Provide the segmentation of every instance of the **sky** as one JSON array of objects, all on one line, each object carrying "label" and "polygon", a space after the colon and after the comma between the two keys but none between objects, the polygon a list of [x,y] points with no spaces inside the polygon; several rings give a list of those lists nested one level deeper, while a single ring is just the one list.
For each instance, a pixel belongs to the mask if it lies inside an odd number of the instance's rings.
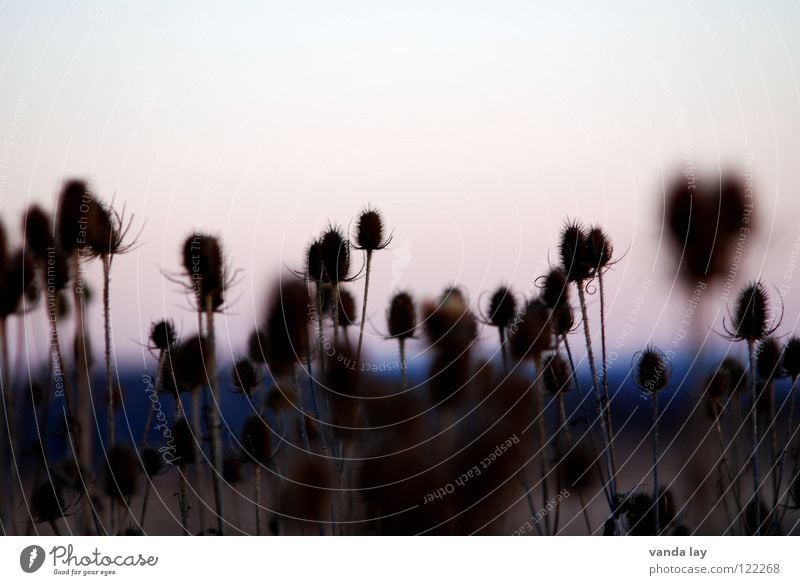
[{"label": "sky", "polygon": [[[163,275],[178,272],[180,243],[193,230],[207,230],[222,237],[231,268],[239,271],[226,314],[219,317],[220,351],[230,357],[242,351],[254,322],[260,318],[270,285],[287,268],[302,268],[304,248],[330,221],[351,229],[358,212],[369,203],[380,208],[393,235],[392,246],[376,255],[367,330],[371,338],[385,330],[384,311],[390,293],[404,287],[427,299],[451,283],[463,284],[476,304],[485,303],[485,292],[506,281],[522,296],[557,255],[558,232],[567,217],[605,226],[621,259],[607,277],[609,336],[630,354],[648,341],[666,344],[675,338],[689,298],[674,279],[674,254],[663,237],[663,187],[687,163],[712,180],[724,170],[752,177],[758,232],[748,240],[734,290],[758,276],[786,293],[783,333],[796,328],[800,305],[791,288],[800,235],[799,107],[800,5],[796,2],[563,2],[556,6],[527,2],[340,2],[58,2],[0,1],[0,215],[18,244],[20,215],[33,201],[53,209],[60,184],[68,177],[86,178],[101,197],[127,209],[142,228],[139,249],[114,261],[111,290],[117,358],[140,364],[150,322],[167,315],[189,334],[196,323],[185,295]],[[698,329],[713,340],[729,300],[716,293]],[[44,343],[45,327],[31,318],[28,344]],[[371,352],[392,352],[393,346],[373,338]],[[92,320],[99,325],[100,307],[93,307]],[[89,269],[98,285],[99,265]]]}]

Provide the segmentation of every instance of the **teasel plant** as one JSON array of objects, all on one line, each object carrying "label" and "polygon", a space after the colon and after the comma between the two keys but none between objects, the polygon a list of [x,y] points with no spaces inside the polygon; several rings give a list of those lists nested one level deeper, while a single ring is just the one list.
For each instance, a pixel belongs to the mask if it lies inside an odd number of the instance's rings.
[{"label": "teasel plant", "polygon": [[508,373],[508,356],[507,337],[509,328],[512,324],[517,314],[517,302],[511,289],[505,285],[500,285],[492,294],[489,301],[486,314],[481,314],[480,319],[484,325],[488,325],[497,328],[503,368],[504,373]]},{"label": "teasel plant", "polygon": [[[605,385],[603,392],[599,386],[587,309],[586,294],[586,284],[595,274],[598,264],[592,264],[597,260],[596,253],[590,251],[589,235],[584,227],[577,222],[568,222],[562,230],[559,251],[561,262],[561,267],[568,282],[574,282],[578,293],[586,348],[592,381],[592,388],[597,400],[597,416],[600,420],[603,437],[603,450],[605,457],[611,495],[615,506],[617,505],[616,458],[613,440],[614,435],[612,422],[610,399]],[[617,517],[616,513],[612,512],[612,516]]]},{"label": "teasel plant", "polygon": [[[151,353],[156,353],[156,370],[155,377],[153,382],[154,390],[157,394],[160,390],[165,361],[168,359],[169,352],[176,348],[179,342],[178,334],[176,334],[174,322],[170,319],[163,319],[152,324],[150,329],[149,340],[147,348]],[[146,418],[142,434],[143,441],[146,445],[154,412],[153,403],[149,401]]]},{"label": "teasel plant", "polygon": [[319,250],[322,269],[323,282],[330,287],[334,338],[334,345],[338,344],[340,295],[342,283],[351,282],[360,275],[350,275],[351,267],[351,246],[349,241],[338,226],[331,224],[319,239],[320,246]]},{"label": "teasel plant", "polygon": [[651,345],[646,347],[635,357],[635,381],[640,390],[649,397],[651,404],[652,467],[653,485],[653,495],[656,536],[661,533],[661,525],[659,516],[661,492],[659,483],[658,468],[659,459],[658,428],[659,415],[658,404],[658,395],[667,385],[671,376],[671,366],[665,354],[659,349]]},{"label": "teasel plant", "polygon": [[277,452],[272,450],[271,431],[262,417],[257,414],[252,414],[246,419],[241,432],[241,457],[244,462],[251,465],[253,473],[256,536],[262,535],[262,480],[261,473],[263,468],[267,468]]},{"label": "teasel plant", "polygon": [[407,291],[399,291],[392,296],[387,313],[388,338],[397,340],[399,348],[399,358],[401,373],[401,388],[404,392],[408,386],[408,381],[406,351],[406,344],[408,340],[414,338],[417,326],[417,317],[415,303],[411,293]]},{"label": "teasel plant", "polygon": [[[512,326],[509,341],[512,354],[519,360],[531,359],[535,370],[533,386],[533,407],[540,448],[539,459],[542,489],[543,506],[546,507],[549,500],[548,475],[549,475],[547,450],[548,440],[545,425],[545,414],[542,399],[542,385],[543,375],[542,360],[545,353],[554,349],[552,315],[543,298],[533,298],[526,301],[520,321]],[[544,517],[544,534],[551,535],[549,516]],[[523,472],[523,485],[529,494],[530,490]],[[529,503],[532,512],[535,516],[534,507]]]},{"label": "teasel plant", "polygon": [[[757,348],[756,364],[759,383],[759,401],[757,407],[758,415],[765,419],[765,427],[762,433],[762,442],[769,437],[770,461],[769,475],[771,480],[773,497],[772,510],[776,508],[779,494],[778,479],[778,459],[779,455],[778,434],[778,413],[776,412],[775,381],[787,376],[782,367],[782,348],[774,337],[770,336],[760,342]],[[777,520],[777,515],[771,515],[772,520]],[[786,401],[781,404],[781,412]]]},{"label": "teasel plant", "polygon": [[198,333],[204,337],[207,354],[207,383],[212,399],[208,414],[208,424],[211,452],[211,472],[218,533],[223,536],[225,532],[225,493],[222,487],[222,447],[220,423],[220,398],[217,378],[215,314],[224,310],[227,291],[236,283],[238,271],[231,272],[224,258],[222,243],[217,236],[200,232],[193,232],[184,241],[181,252],[184,281],[180,277],[164,274],[169,280],[180,284],[193,296],[198,323]]},{"label": "teasel plant", "polygon": [[765,287],[761,281],[754,281],[743,289],[739,294],[733,315],[730,315],[730,325],[723,318],[723,329],[731,341],[745,341],[748,349],[750,378],[751,409],[750,416],[753,445],[750,458],[753,486],[752,507],[748,505],[753,511],[755,528],[754,535],[761,535],[761,481],[759,465],[759,432],[757,407],[759,402],[757,357],[756,350],[757,344],[773,334],[782,322],[782,313],[769,322],[770,315],[769,298]]}]

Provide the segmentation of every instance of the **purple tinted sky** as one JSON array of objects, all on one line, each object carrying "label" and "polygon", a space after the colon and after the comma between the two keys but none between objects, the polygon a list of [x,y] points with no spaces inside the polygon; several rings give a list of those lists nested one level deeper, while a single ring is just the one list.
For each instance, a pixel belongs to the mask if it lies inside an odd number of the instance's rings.
[{"label": "purple tinted sky", "polygon": [[[269,283],[284,266],[300,267],[304,245],[330,220],[346,225],[367,202],[380,206],[395,236],[392,248],[377,257],[371,314],[378,329],[389,292],[407,286],[420,297],[432,296],[449,282],[463,283],[474,297],[505,279],[522,294],[555,256],[558,231],[566,216],[604,224],[625,257],[609,278],[611,334],[630,353],[650,338],[664,344],[674,337],[687,297],[672,285],[671,257],[660,240],[661,186],[686,159],[711,177],[722,169],[753,170],[760,235],[750,239],[737,286],[760,273],[778,286],[791,285],[792,248],[800,233],[797,154],[800,143],[800,94],[795,70],[800,52],[800,6],[739,3],[567,3],[555,9],[526,3],[440,2],[381,3],[343,2],[245,3],[141,2],[3,3],[0,8],[0,208],[5,224],[17,228],[22,210],[33,200],[52,207],[61,180],[73,176],[89,178],[99,194],[125,204],[144,225],[141,249],[114,262],[113,298],[116,347],[122,358],[138,359],[150,319],[171,314],[187,333],[195,323],[186,301],[160,271],[177,269],[179,243],[191,229],[211,230],[224,238],[232,266],[242,271],[229,314],[220,320],[225,353],[238,353],[261,310]],[[794,328],[800,306],[791,292],[786,299],[786,331]],[[44,328],[32,319],[30,343],[44,341]],[[648,278],[655,279],[639,306],[634,299]],[[702,325],[720,324],[709,314]]]}]

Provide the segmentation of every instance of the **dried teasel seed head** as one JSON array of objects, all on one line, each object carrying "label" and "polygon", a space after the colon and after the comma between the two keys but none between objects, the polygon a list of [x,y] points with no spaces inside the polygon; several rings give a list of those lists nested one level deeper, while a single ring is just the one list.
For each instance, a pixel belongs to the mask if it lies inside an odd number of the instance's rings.
[{"label": "dried teasel seed head", "polygon": [[492,295],[490,299],[488,314],[489,320],[493,326],[504,329],[511,325],[517,311],[516,300],[511,290],[505,286],[500,286]]},{"label": "dried teasel seed head", "polygon": [[248,358],[255,364],[261,364],[265,363],[265,359],[268,354],[268,339],[266,331],[264,328],[260,328],[253,331],[248,338]]},{"label": "dried teasel seed head", "polygon": [[110,497],[125,500],[135,493],[141,468],[138,459],[131,448],[126,445],[116,445],[108,450],[107,455],[105,482],[105,491]]},{"label": "dried teasel seed head", "polygon": [[187,420],[184,418],[180,418],[173,423],[172,431],[172,435],[174,439],[174,460],[179,465],[187,465],[196,463],[196,443]]},{"label": "dried teasel seed head", "polygon": [[322,244],[320,240],[314,240],[309,246],[306,253],[306,272],[309,280],[318,284],[322,282],[324,277],[324,269],[322,253]]},{"label": "dried teasel seed head", "polygon": [[542,368],[542,376],[545,389],[552,394],[557,394],[571,390],[571,384],[572,380],[570,368],[561,355],[557,353],[554,353],[545,359]]},{"label": "dried teasel seed head", "polygon": [[191,287],[198,302],[198,309],[205,310],[209,302],[213,309],[218,309],[224,302],[225,268],[221,243],[219,239],[212,235],[201,233],[195,233],[187,237],[182,247],[182,260],[184,269],[191,280]]},{"label": "dried teasel seed head", "polygon": [[395,294],[391,299],[387,317],[389,336],[395,339],[406,339],[414,336],[417,324],[416,310],[413,298],[410,293],[403,291]]},{"label": "dried teasel seed head", "polygon": [[172,367],[178,389],[182,392],[195,391],[208,383],[207,370],[210,357],[208,341],[204,338],[196,335],[187,339],[171,351]]},{"label": "dried teasel seed head", "polygon": [[63,516],[66,508],[61,488],[48,481],[37,486],[33,491],[31,497],[31,507],[37,522],[53,522]]},{"label": "dried teasel seed head", "polygon": [[41,263],[46,263],[50,254],[55,248],[55,241],[53,235],[53,228],[50,216],[39,205],[33,205],[25,211],[23,223],[23,230],[25,239],[29,252],[34,259]]},{"label": "dried teasel seed head", "polygon": [[553,310],[553,325],[555,334],[560,337],[561,336],[566,335],[572,331],[575,325],[575,316],[574,311],[571,305],[566,303],[560,305]]},{"label": "dried teasel seed head", "polygon": [[588,253],[588,235],[584,227],[576,222],[568,222],[562,230],[559,252],[563,270],[568,282],[576,282],[588,279],[592,273],[592,265]]},{"label": "dried teasel seed head", "polygon": [[593,271],[598,271],[608,266],[613,254],[613,249],[610,240],[601,227],[595,226],[589,230],[587,238],[587,259]]},{"label": "dried teasel seed head", "polygon": [[[31,257],[19,250],[9,258],[8,264],[0,267],[0,271],[6,271],[0,275],[0,316],[7,317],[19,311],[23,296],[30,301],[34,297],[37,290],[35,278],[35,268]],[[60,281],[53,283],[60,285]]]},{"label": "dried teasel seed head", "polygon": [[458,287],[448,287],[440,297],[438,303],[427,302],[422,305],[423,326],[426,334],[431,344],[442,353],[454,356],[466,351],[477,338],[477,323],[464,294]]},{"label": "dried teasel seed head", "polygon": [[250,415],[245,421],[242,431],[241,438],[241,442],[243,459],[248,462],[255,465],[266,465],[272,457],[271,442],[271,432],[266,423],[259,415]]},{"label": "dried teasel seed head", "polygon": [[565,274],[560,268],[554,268],[548,272],[544,279],[542,287],[542,298],[547,306],[554,309],[563,305],[569,303],[569,283]]},{"label": "dried teasel seed head", "polygon": [[166,351],[173,347],[177,342],[177,337],[174,324],[171,319],[165,319],[152,324],[150,334],[150,340],[153,347],[161,351]]},{"label": "dried teasel seed head", "polygon": [[340,298],[339,302],[338,317],[339,326],[345,328],[355,324],[358,319],[355,300],[352,294],[347,290],[340,288],[339,294]]},{"label": "dried teasel seed head", "polygon": [[320,241],[322,262],[325,279],[332,284],[337,284],[343,281],[347,280],[350,269],[350,245],[339,227],[335,226],[330,226],[322,236]]},{"label": "dried teasel seed head", "polygon": [[729,385],[728,391],[732,394],[738,394],[747,388],[747,373],[744,367],[740,361],[734,357],[727,357],[720,363],[720,369],[724,369],[728,373]]},{"label": "dried teasel seed head", "polygon": [[244,394],[250,394],[258,385],[260,381],[254,364],[248,358],[241,358],[235,362],[232,368],[232,386],[235,391]]},{"label": "dried teasel seed head", "polygon": [[800,338],[795,337],[791,337],[785,345],[783,353],[783,368],[792,379],[800,376]]},{"label": "dried teasel seed head", "polygon": [[371,252],[385,247],[383,220],[380,212],[376,209],[366,208],[359,216],[356,229],[356,243],[358,248]]},{"label": "dried teasel seed head", "polygon": [[727,369],[720,367],[710,374],[706,380],[705,385],[705,396],[713,401],[717,401],[727,394],[731,385],[730,378],[730,373]]},{"label": "dried teasel seed head", "polygon": [[669,380],[671,372],[669,364],[664,353],[660,350],[653,346],[648,346],[639,354],[636,366],[635,377],[636,383],[640,389],[651,393],[655,393],[665,388]]},{"label": "dried teasel seed head", "polygon": [[69,257],[79,248],[86,244],[86,231],[90,206],[95,202],[86,183],[79,180],[68,180],[64,185],[59,196],[56,218],[56,229],[59,245]]},{"label": "dried teasel seed head", "polygon": [[268,341],[265,354],[267,363],[273,374],[279,375],[289,372],[308,350],[308,337],[309,311],[310,301],[307,288],[303,283],[296,280],[282,279],[280,285],[273,295],[267,315],[265,331]]},{"label": "dried teasel seed head", "polygon": [[733,319],[733,331],[729,332],[734,339],[753,341],[762,339],[770,333],[767,321],[769,312],[769,302],[767,293],[763,284],[757,281],[747,286],[740,294],[738,298]]},{"label": "dried teasel seed head", "polygon": [[536,358],[545,352],[553,348],[553,325],[550,311],[541,298],[534,298],[527,302],[521,319],[511,327],[509,340],[512,353],[519,359]]},{"label": "dried teasel seed head", "polygon": [[117,246],[118,237],[117,228],[112,210],[107,206],[93,197],[87,203],[88,210],[86,228],[86,243],[91,253],[97,256],[105,256],[114,253]]}]

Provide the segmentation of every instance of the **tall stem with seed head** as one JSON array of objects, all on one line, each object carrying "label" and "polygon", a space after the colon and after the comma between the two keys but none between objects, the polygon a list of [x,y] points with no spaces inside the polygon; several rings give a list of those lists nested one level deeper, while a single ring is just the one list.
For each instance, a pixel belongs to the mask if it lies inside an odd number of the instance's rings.
[{"label": "tall stem with seed head", "polygon": [[758,433],[758,426],[757,403],[758,398],[756,356],[755,343],[751,338],[748,341],[749,365],[751,374],[751,414],[752,434],[753,444],[751,456],[751,468],[753,480],[753,499],[755,523],[755,535],[761,535],[760,502],[760,479],[758,453],[758,446],[759,442]]},{"label": "tall stem with seed head", "polygon": [[652,432],[653,480],[655,514],[655,531],[656,535],[660,535],[660,514],[658,466],[659,457],[658,434],[658,392],[651,392],[652,418]]},{"label": "tall stem with seed head", "polygon": [[208,381],[211,392],[213,403],[210,410],[210,419],[211,423],[210,433],[212,457],[212,476],[216,511],[218,519],[218,535],[224,535],[225,522],[224,517],[224,503],[225,497],[222,487],[222,448],[220,434],[220,399],[216,379],[215,332],[213,299],[209,296],[206,300],[206,324],[208,348]]}]

